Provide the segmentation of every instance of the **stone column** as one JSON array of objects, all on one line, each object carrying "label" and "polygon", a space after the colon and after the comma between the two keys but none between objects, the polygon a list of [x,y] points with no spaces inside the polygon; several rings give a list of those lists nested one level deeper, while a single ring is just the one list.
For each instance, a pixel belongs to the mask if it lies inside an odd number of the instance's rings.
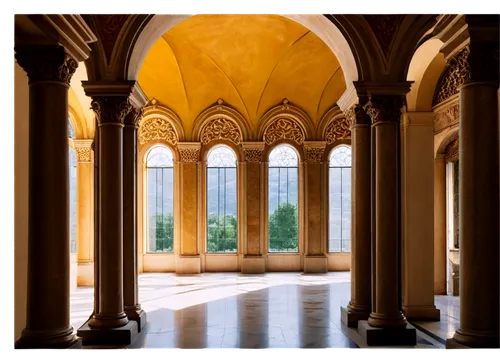
[{"label": "stone column", "polygon": [[261,190],[264,190],[261,186],[262,168],[262,154],[265,144],[262,142],[243,142],[245,157],[245,163],[244,178],[246,193],[245,192],[247,217],[246,234],[247,242],[244,246],[244,255],[242,263],[242,273],[249,273],[253,274],[265,272],[265,260],[263,256],[261,241],[261,228],[260,224],[261,220]]},{"label": "stone column", "polygon": [[178,143],[178,147],[181,159],[177,168],[180,172],[179,188],[180,198],[180,254],[176,258],[176,273],[187,274],[201,273],[201,263],[198,246],[198,223],[197,219],[198,209],[198,165],[201,143],[189,142],[191,143]]},{"label": "stone column", "polygon": [[74,344],[77,339],[69,322],[70,298],[69,182],[68,161],[68,91],[70,79],[79,64],[61,46],[27,46],[15,48],[17,62],[26,71],[29,78],[29,207],[28,234],[28,286],[26,327],[16,344],[16,348],[66,348]]},{"label": "stone column", "polygon": [[137,221],[138,217],[137,208],[137,149],[138,141],[137,134],[142,113],[142,109],[134,109],[125,117],[124,123],[123,136],[123,261],[124,265],[123,270],[123,275],[124,307],[127,317],[131,320],[137,321],[140,332],[146,324],[146,314],[140,307],[138,293],[138,262]]},{"label": "stone column", "polygon": [[399,288],[400,276],[400,247],[401,243],[400,232],[400,181],[399,177],[400,167],[399,149],[400,133],[399,125],[404,96],[410,86],[403,84],[405,92],[386,94],[371,94],[370,99],[365,108],[372,121],[372,130],[374,134],[375,166],[374,199],[375,241],[373,249],[375,262],[375,273],[373,277],[375,289],[375,298],[372,311],[367,321],[358,321],[358,328],[361,335],[365,337],[368,345],[416,345],[416,332],[414,328],[407,328],[407,321],[400,308],[400,292]]},{"label": "stone column", "polygon": [[498,112],[499,66],[499,19],[497,15],[485,16],[472,16],[466,15],[470,37],[470,53],[467,59],[470,70],[470,81],[461,87],[459,101],[460,112],[459,123],[459,209],[460,257],[460,327],[451,339],[447,341],[447,347],[453,347],[456,343],[470,347],[499,348],[499,290],[499,253],[500,229],[499,225],[500,209],[499,176],[499,117]]},{"label": "stone column", "polygon": [[77,160],[77,242],[78,246],[77,253],[78,266],[77,281],[78,286],[94,286],[94,272],[93,267],[94,263],[93,206],[93,162],[91,146],[93,139],[73,139]]},{"label": "stone column", "polygon": [[326,273],[328,270],[328,262],[325,253],[326,246],[322,241],[322,212],[321,197],[323,193],[323,189],[322,178],[324,177],[323,172],[324,154],[326,142],[304,142],[305,159],[304,168],[304,177],[305,181],[304,185],[305,193],[304,207],[305,235],[305,246],[304,269],[304,273]]},{"label": "stone column", "polygon": [[353,157],[352,164],[352,187],[351,208],[352,212],[351,227],[352,234],[351,243],[351,299],[346,308],[341,307],[342,315],[342,321],[349,327],[357,327],[359,320],[367,320],[371,310],[371,119],[360,105],[355,105],[346,111],[346,116],[351,119],[352,153]]},{"label": "stone column", "polygon": [[403,256],[403,311],[407,319],[418,321],[440,319],[440,311],[434,306],[434,214],[433,210],[434,202],[434,122],[435,114],[431,112],[408,112],[403,115],[402,160],[402,200]]},{"label": "stone column", "polygon": [[446,162],[443,154],[437,154],[434,163],[434,295],[446,295],[446,264],[447,266],[446,257],[447,246],[446,239]]},{"label": "stone column", "polygon": [[92,107],[98,120],[99,142],[99,179],[100,234],[99,246],[100,260],[99,310],[89,322],[90,328],[118,328],[127,324],[128,320],[124,312],[123,301],[123,190],[122,180],[123,176],[122,151],[124,118],[130,112],[131,107],[126,96],[110,97],[92,97]]}]

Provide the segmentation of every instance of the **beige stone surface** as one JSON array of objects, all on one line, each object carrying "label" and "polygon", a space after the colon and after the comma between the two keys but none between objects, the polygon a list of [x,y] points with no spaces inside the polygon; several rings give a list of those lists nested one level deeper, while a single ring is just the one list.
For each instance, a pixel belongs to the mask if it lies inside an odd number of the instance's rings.
[{"label": "beige stone surface", "polygon": [[349,271],[351,268],[351,253],[330,253],[325,256],[327,256],[328,264],[328,271]]},{"label": "beige stone surface", "polygon": [[179,255],[181,256],[176,256],[175,261],[176,274],[196,274],[201,272],[201,264],[200,257],[196,255],[192,256],[185,256]]},{"label": "beige stone surface", "polygon": [[176,268],[176,258],[173,253],[165,254],[157,253],[152,254],[143,254],[143,268],[144,272],[175,272]]}]

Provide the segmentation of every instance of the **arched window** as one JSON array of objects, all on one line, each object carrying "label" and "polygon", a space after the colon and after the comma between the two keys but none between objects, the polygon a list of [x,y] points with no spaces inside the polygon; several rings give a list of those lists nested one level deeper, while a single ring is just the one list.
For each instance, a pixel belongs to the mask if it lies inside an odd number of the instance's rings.
[{"label": "arched window", "polygon": [[[77,166],[77,160],[75,151],[70,144],[69,152],[68,165],[69,173],[70,205],[69,217],[70,233],[70,253],[73,254],[77,253],[77,232],[76,228],[77,222],[76,210],[77,206],[76,200],[77,182],[77,174],[76,170]],[[71,140],[76,137],[74,129],[68,117],[68,135]]]},{"label": "arched window", "polygon": [[163,146],[155,146],[149,152],[147,158],[147,200],[148,232],[148,253],[163,252],[173,252],[174,248],[173,184],[173,155],[170,149]]},{"label": "arched window", "polygon": [[268,252],[298,252],[298,156],[295,150],[291,146],[285,145],[279,145],[270,152],[269,159],[268,200]]},{"label": "arched window", "polygon": [[352,156],[350,147],[345,145],[340,145],[333,149],[330,155],[329,167],[329,252],[350,252],[351,232],[351,164]]},{"label": "arched window", "polygon": [[233,151],[229,148],[225,146],[216,146],[208,152],[207,161],[207,253],[237,252],[237,188],[236,157]]}]

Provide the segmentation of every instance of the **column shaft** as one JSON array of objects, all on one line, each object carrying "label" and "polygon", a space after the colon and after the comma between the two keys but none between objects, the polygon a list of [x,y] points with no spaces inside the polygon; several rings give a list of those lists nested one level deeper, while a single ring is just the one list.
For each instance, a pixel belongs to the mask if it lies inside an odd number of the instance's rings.
[{"label": "column shaft", "polygon": [[123,119],[130,110],[130,106],[126,97],[94,97],[92,103],[93,107],[99,122],[98,130],[99,134],[99,159],[99,259],[99,311],[89,322],[90,328],[116,328],[128,324],[128,319],[124,312],[123,291],[123,165],[122,159],[123,143]]},{"label": "column shaft", "polygon": [[352,204],[351,236],[351,299],[347,307],[348,313],[354,313],[360,319],[367,319],[371,311],[371,167],[371,134],[370,123],[362,122],[351,126],[353,163],[352,172],[352,196],[351,200]]},{"label": "column shaft", "polygon": [[123,132],[123,215],[124,269],[124,304],[125,312],[129,319],[138,320],[142,311],[138,299],[137,235],[137,138],[138,122],[141,114],[139,110],[134,110],[125,118],[125,126]]},{"label": "column shaft", "polygon": [[399,124],[403,99],[401,95],[378,95],[371,97],[370,102],[364,107],[372,120],[372,141],[374,141],[374,158],[375,164],[372,168],[373,182],[372,205],[374,225],[374,245],[372,249],[375,261],[374,268],[374,277],[375,302],[373,302],[373,310],[368,319],[368,324],[373,327],[386,328],[405,328],[407,323],[400,309],[401,295],[399,284],[400,280],[400,267],[399,263],[400,249],[400,205],[399,182],[400,162],[399,153],[400,129]]},{"label": "column shaft", "polygon": [[499,133],[498,110],[498,83],[474,82],[462,87],[460,93],[460,114],[459,145],[460,160],[459,173],[459,197],[460,267],[460,327],[453,337],[459,343],[474,347],[499,347],[499,280],[499,241],[500,235],[499,228],[500,206],[499,193]]},{"label": "column shaft", "polygon": [[16,59],[28,74],[29,80],[29,200],[28,243],[28,286],[26,327],[15,347],[24,348],[65,348],[77,340],[69,323],[70,281],[69,199],[68,144],[68,95],[69,81],[77,66],[77,62],[67,55],[62,47],[16,48]]}]

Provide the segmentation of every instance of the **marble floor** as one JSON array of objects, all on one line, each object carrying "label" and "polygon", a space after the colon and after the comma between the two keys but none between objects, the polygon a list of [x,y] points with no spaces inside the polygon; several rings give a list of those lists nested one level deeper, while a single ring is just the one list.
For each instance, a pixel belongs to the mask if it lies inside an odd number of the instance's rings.
[{"label": "marble floor", "polygon": [[[327,274],[310,275],[299,273],[268,273],[261,275],[244,275],[237,273],[204,273],[199,275],[179,276],[167,273],[147,273],[139,276],[139,296],[142,307],[147,313],[148,324],[136,341],[129,348],[351,348],[366,347],[357,330],[348,328],[341,324],[340,307],[349,303],[350,289],[350,272],[332,272]],[[75,330],[83,324],[92,312],[93,298],[93,288],[79,288],[71,295],[71,323]],[[443,348],[443,344],[431,335],[417,330],[417,348]]]}]

